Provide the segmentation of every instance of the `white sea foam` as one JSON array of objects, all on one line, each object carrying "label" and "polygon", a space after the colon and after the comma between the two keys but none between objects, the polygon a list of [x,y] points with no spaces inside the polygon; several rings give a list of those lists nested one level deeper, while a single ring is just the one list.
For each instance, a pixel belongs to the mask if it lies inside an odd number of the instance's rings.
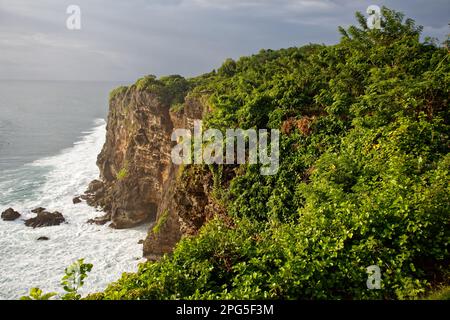
[{"label": "white sea foam", "polygon": [[[32,199],[19,199],[7,205],[21,212],[23,219],[35,216],[29,210],[41,206],[45,207],[50,211],[60,211],[65,216],[67,223],[57,226],[33,229],[25,226],[21,220],[10,222],[0,221],[0,299],[15,299],[27,293],[31,287],[39,287],[45,291],[61,291],[59,283],[65,267],[80,258],[85,258],[86,262],[94,263],[94,267],[81,291],[82,294],[99,291],[105,288],[107,284],[119,278],[122,272],[131,272],[137,270],[137,264],[142,261],[142,246],[136,242],[145,237],[148,226],[124,230],[115,230],[105,226],[87,224],[86,220],[102,214],[84,203],[73,205],[72,198],[76,195],[83,193],[90,181],[98,177],[98,169],[95,163],[104,141],[105,133],[105,120],[97,120],[95,128],[70,148],[55,156],[37,160],[22,171],[42,169],[44,180],[36,185]],[[4,196],[15,190],[12,186],[13,181],[6,180],[1,187]],[[41,236],[49,237],[49,241],[36,241]],[[32,184],[33,178],[21,180],[23,183]]]}]

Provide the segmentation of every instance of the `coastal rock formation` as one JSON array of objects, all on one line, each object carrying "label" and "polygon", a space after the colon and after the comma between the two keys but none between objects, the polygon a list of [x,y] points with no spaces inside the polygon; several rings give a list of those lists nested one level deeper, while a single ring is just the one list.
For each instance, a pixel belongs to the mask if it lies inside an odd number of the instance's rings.
[{"label": "coastal rock formation", "polygon": [[36,208],[30,211],[33,213],[36,213],[37,214],[46,210],[46,208],[41,207],[37,207],[39,208]]},{"label": "coastal rock formation", "polygon": [[16,211],[12,208],[8,208],[8,209],[1,213],[1,216],[2,220],[7,221],[13,221],[17,219],[21,216],[19,212]]},{"label": "coastal rock formation", "polygon": [[201,97],[186,97],[182,106],[178,111],[171,111],[167,98],[150,90],[139,90],[135,85],[117,92],[110,100],[110,109],[108,117],[106,141],[96,163],[100,169],[100,180],[94,180],[83,197],[89,205],[101,207],[108,215],[101,219],[89,221],[95,223],[108,219],[112,221],[111,226],[115,228],[129,228],[145,222],[152,222],[148,235],[144,242],[144,255],[150,259],[156,259],[165,253],[170,252],[183,235],[195,234],[207,219],[220,210],[216,210],[214,202],[209,196],[212,186],[212,177],[208,171],[196,166],[181,168],[171,162],[171,151],[174,144],[171,140],[171,134],[175,128],[192,129],[195,119],[201,119],[208,106]]},{"label": "coastal rock formation", "polygon": [[90,224],[103,225],[107,223],[111,220],[111,215],[108,213],[102,216],[98,217],[97,217],[93,219],[90,219],[86,222]]},{"label": "coastal rock formation", "polygon": [[80,196],[76,196],[78,197],[74,197],[72,201],[74,203],[72,204],[77,204],[82,202],[82,200]]},{"label": "coastal rock formation", "polygon": [[[193,165],[181,166],[171,165],[170,174],[163,187],[163,193],[158,208],[156,220],[149,230],[147,237],[144,242],[143,249],[144,256],[150,260],[155,260],[164,254],[172,251],[175,244],[184,236],[195,235],[203,224],[214,216],[224,214],[224,209],[216,203],[212,196],[213,180],[211,172],[204,165]],[[170,113],[171,119],[175,129],[180,128],[192,130],[194,125],[194,121],[202,118],[207,107],[201,99],[195,99],[187,97],[183,107],[180,111]]]},{"label": "coastal rock formation", "polygon": [[195,235],[203,224],[215,215],[221,215],[225,211],[214,200],[211,195],[212,193],[213,179],[211,174],[204,166],[190,166],[178,168],[178,166],[168,182],[161,204],[158,209],[157,221],[150,229],[143,246],[144,256],[152,260],[158,259],[161,255],[171,252],[175,244],[184,236]]},{"label": "coastal rock formation", "polygon": [[157,211],[157,205],[161,201],[162,187],[169,174],[170,166],[170,154],[171,146],[170,137],[172,130],[168,107],[163,105],[157,95],[146,91],[130,90],[125,94],[120,94],[111,100],[109,116],[108,117],[106,141],[97,161],[100,171],[101,181],[93,181],[88,190],[88,204],[101,207],[111,215],[112,226],[119,229],[132,227],[145,222],[155,220]]},{"label": "coastal rock formation", "polygon": [[36,217],[25,220],[25,225],[32,228],[43,227],[59,225],[64,222],[65,222],[65,219],[61,213],[56,211],[56,212],[51,213],[46,211],[42,211],[38,212]]}]

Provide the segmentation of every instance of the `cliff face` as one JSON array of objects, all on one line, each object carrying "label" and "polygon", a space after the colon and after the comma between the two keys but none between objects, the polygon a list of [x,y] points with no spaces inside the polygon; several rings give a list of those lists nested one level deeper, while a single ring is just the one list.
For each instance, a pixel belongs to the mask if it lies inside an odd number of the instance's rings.
[{"label": "cliff face", "polygon": [[157,95],[144,91],[130,90],[113,96],[110,102],[110,109],[108,117],[106,141],[102,150],[98,157],[97,164],[100,169],[100,177],[103,185],[96,190],[97,198],[97,205],[101,205],[109,215],[115,228],[128,228],[156,218],[157,206],[161,199],[163,184],[168,179],[170,168],[170,135],[172,128],[168,107],[164,106]]},{"label": "cliff face", "polygon": [[201,166],[190,166],[187,168],[178,168],[174,166],[171,177],[168,181],[162,200],[158,208],[157,221],[150,229],[143,248],[145,256],[150,259],[155,259],[164,254],[171,252],[174,246],[180,239],[184,235],[195,235],[202,225],[211,218],[218,215],[223,215],[224,211],[222,207],[216,203],[212,195],[213,178],[210,172]]},{"label": "cliff face", "polygon": [[171,112],[163,97],[149,91],[131,87],[114,95],[110,100],[110,109],[108,117],[106,141],[102,150],[98,157],[97,164],[100,169],[100,181],[94,181],[87,192],[92,195],[88,201],[91,205],[101,206],[108,215],[103,219],[112,221],[111,226],[117,228],[129,228],[145,222],[152,222],[147,239],[144,244],[144,255],[151,259],[156,259],[162,254],[170,252],[183,235],[195,234],[212,213],[215,205],[209,195],[212,187],[212,177],[207,171],[192,167],[185,169],[172,164],[170,155],[173,144],[170,138],[174,128],[182,128],[191,129],[195,119],[201,119],[207,105],[198,98],[187,98],[180,111]]}]

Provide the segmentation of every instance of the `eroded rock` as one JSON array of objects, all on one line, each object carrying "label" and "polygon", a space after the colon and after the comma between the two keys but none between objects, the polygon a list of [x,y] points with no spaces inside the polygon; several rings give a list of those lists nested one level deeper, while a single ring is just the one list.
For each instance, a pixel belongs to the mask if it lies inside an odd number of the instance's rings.
[{"label": "eroded rock", "polygon": [[[111,220],[110,226],[114,228],[129,228],[148,221],[152,222],[148,235],[143,244],[144,254],[149,260],[170,252],[183,235],[195,234],[198,230],[211,216],[220,211],[210,197],[212,178],[207,172],[195,181],[190,178],[185,181],[177,180],[179,168],[171,162],[171,151],[174,144],[171,140],[172,131],[177,128],[192,129],[196,120],[201,119],[208,107],[203,97],[186,97],[183,107],[172,112],[164,98],[147,90],[138,90],[135,86],[115,95],[110,101],[110,107],[107,124],[106,141],[96,162],[100,170],[100,180],[92,181],[82,199],[92,206],[101,208],[108,215],[88,221],[99,224]],[[164,223],[160,223],[155,233],[154,227],[162,218]]]},{"label": "eroded rock", "polygon": [[30,211],[33,213],[36,213],[37,214],[46,210],[46,208],[41,207],[37,207],[39,208],[36,208]]},{"label": "eroded rock", "polygon": [[90,224],[103,225],[107,223],[111,220],[110,214],[105,214],[105,215],[91,219],[90,219],[86,222]]},{"label": "eroded rock", "polygon": [[79,196],[74,198],[73,198],[72,202],[74,203],[72,204],[77,204],[82,202],[81,197]]},{"label": "eroded rock", "polygon": [[98,157],[97,164],[100,169],[101,180],[92,181],[85,195],[89,205],[102,208],[111,218],[111,227],[120,229],[133,227],[137,225],[155,220],[157,212],[157,204],[161,201],[164,183],[167,179],[171,164],[170,154],[172,143],[170,139],[173,127],[169,113],[169,106],[156,94],[147,91],[129,90],[111,100],[108,118],[106,141],[101,152]]},{"label": "eroded rock", "polygon": [[46,211],[40,211],[37,215],[36,217],[25,220],[25,224],[26,226],[34,228],[52,226],[59,225],[64,222],[65,222],[65,219],[61,213],[56,211],[56,212],[51,213]]},{"label": "eroded rock", "polygon": [[19,218],[21,215],[20,213],[16,211],[12,208],[8,208],[8,209],[1,213],[1,218],[5,221],[13,221]]}]

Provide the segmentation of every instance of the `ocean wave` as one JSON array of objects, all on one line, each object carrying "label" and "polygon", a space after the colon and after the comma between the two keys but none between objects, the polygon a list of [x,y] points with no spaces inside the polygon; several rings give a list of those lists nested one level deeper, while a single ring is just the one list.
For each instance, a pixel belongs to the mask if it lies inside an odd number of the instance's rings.
[{"label": "ocean wave", "polygon": [[[62,150],[59,154],[37,160],[19,169],[6,173],[0,184],[1,209],[6,209],[5,199],[12,199],[7,204],[23,214],[22,218],[32,217],[31,209],[41,206],[51,211],[61,211],[68,222],[59,226],[33,229],[24,226],[23,221],[8,222],[0,221],[0,299],[13,299],[25,294],[32,287],[38,286],[47,291],[60,291],[59,282],[66,266],[80,258],[85,258],[88,262],[93,263],[94,267],[82,291],[84,293],[102,290],[108,283],[117,279],[122,272],[135,270],[138,262],[142,260],[142,246],[136,243],[146,235],[146,226],[125,230],[115,230],[108,227],[86,224],[86,220],[102,214],[84,203],[73,205],[72,197],[83,193],[90,181],[98,177],[99,172],[96,166],[96,158],[104,142],[106,125],[104,119],[97,119],[94,123],[94,128],[86,133],[70,148]],[[49,241],[36,241],[39,236],[49,237]]]}]

